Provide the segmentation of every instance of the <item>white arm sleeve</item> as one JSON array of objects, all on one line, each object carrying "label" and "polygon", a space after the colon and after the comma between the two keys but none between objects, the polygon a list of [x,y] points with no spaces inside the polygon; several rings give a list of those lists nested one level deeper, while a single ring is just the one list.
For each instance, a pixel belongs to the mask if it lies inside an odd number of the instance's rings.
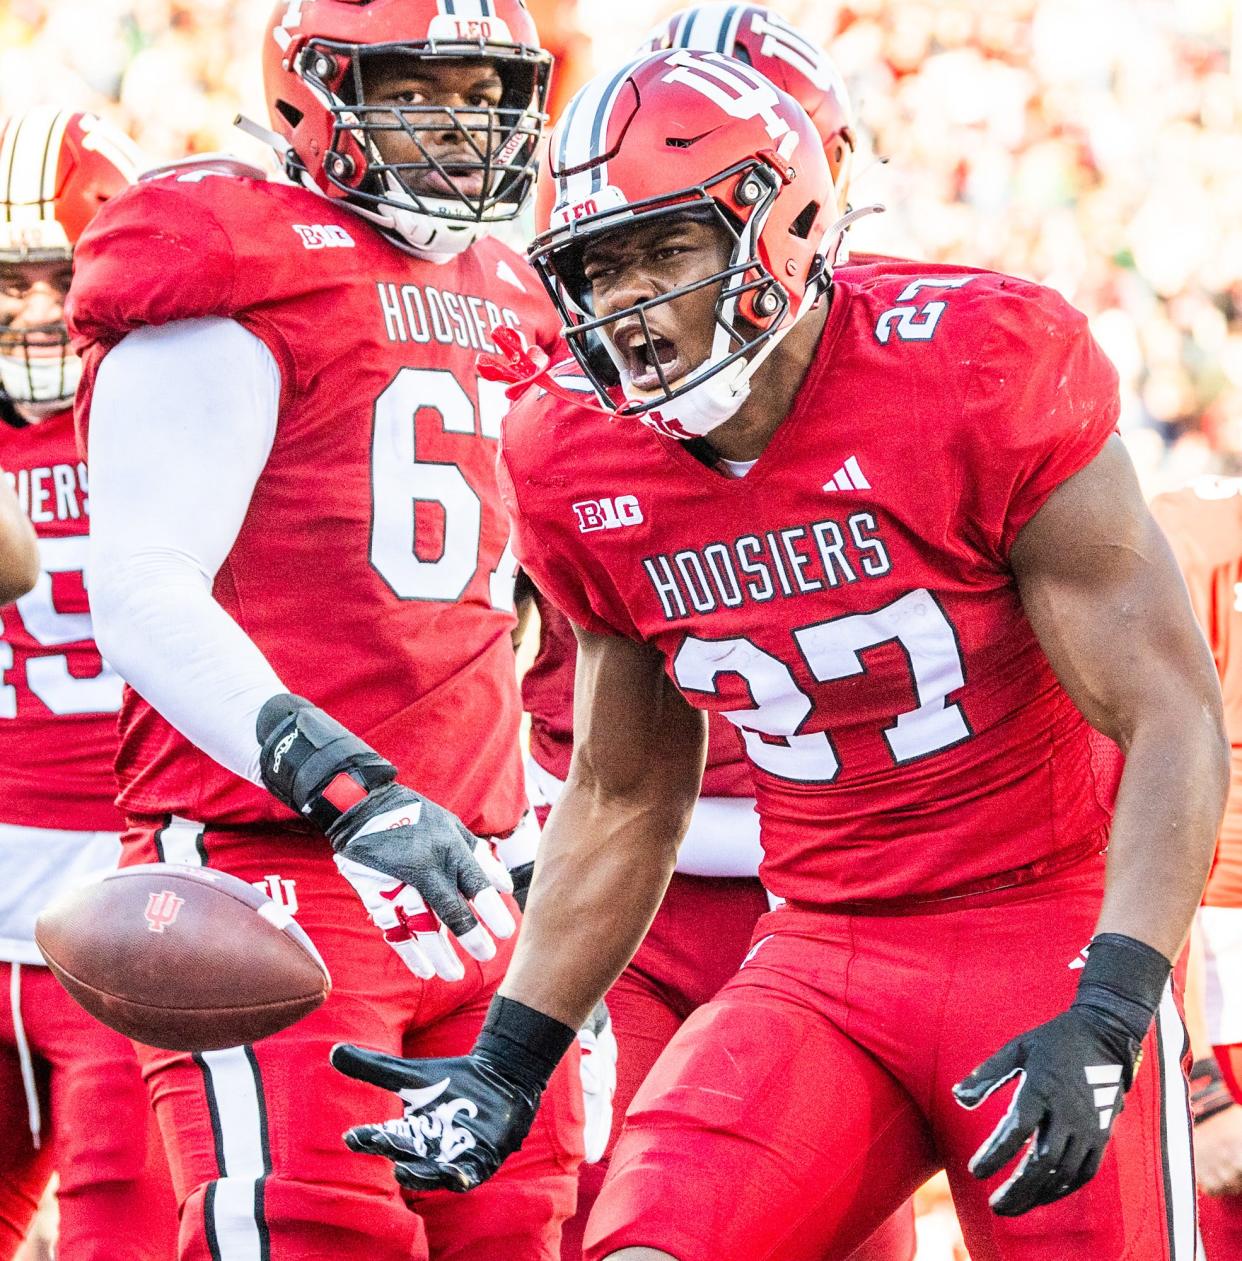
[{"label": "white arm sleeve", "polygon": [[91,536],[89,578],[94,630],[101,654],[165,719],[215,760],[238,775],[259,783],[255,718],[264,701],[286,689],[258,648],[212,597],[213,579],[235,542],[275,436],[281,385],[279,367],[263,342],[232,319],[203,318],[136,330],[109,352],[100,367],[93,396],[89,430]]},{"label": "white arm sleeve", "polygon": [[[678,874],[710,877],[757,878],[763,855],[760,833],[760,822],[754,798],[702,797],[698,799],[677,857],[676,870]],[[565,783],[528,755],[525,766],[527,794],[533,806],[554,805],[564,790]],[[501,851],[509,866],[533,859],[533,854],[514,859]]]}]

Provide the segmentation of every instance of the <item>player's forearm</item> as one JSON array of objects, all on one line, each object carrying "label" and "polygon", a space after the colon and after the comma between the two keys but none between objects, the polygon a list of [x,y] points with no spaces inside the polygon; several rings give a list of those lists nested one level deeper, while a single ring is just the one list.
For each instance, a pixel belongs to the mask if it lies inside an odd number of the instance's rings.
[{"label": "player's forearm", "polygon": [[255,722],[259,710],[272,695],[288,691],[262,653],[214,599],[204,578],[175,559],[153,550],[129,555],[123,562],[109,566],[106,553],[94,568],[103,575],[91,589],[95,636],[101,652],[123,678],[173,726],[216,761],[239,776],[260,784]]},{"label": "player's forearm", "polygon": [[1153,708],[1149,718],[1136,724],[1130,739],[1111,832],[1106,893],[1096,931],[1126,934],[1147,943],[1173,961],[1184,945],[1209,869],[1228,788],[1230,755],[1217,700],[1207,696],[1201,704],[1186,702]]},{"label": "player's forearm", "polygon": [[638,948],[663,897],[675,865],[677,848],[690,813],[651,799],[606,805],[575,786],[572,777],[565,794],[554,808],[541,841],[538,862],[516,951],[501,992],[575,1029],[581,1025]]},{"label": "player's forearm", "polygon": [[10,603],[30,591],[38,579],[40,566],[37,540],[33,528],[10,486],[0,476],[0,604]]},{"label": "player's forearm", "polygon": [[90,585],[95,634],[103,655],[148,702],[189,739],[232,772],[259,783],[255,718],[266,699],[288,690],[247,635],[212,597],[213,579],[234,545],[275,439],[281,380],[272,354],[258,338],[230,320],[206,319],[135,331],[109,352],[100,368],[91,405],[89,444],[92,507]]}]

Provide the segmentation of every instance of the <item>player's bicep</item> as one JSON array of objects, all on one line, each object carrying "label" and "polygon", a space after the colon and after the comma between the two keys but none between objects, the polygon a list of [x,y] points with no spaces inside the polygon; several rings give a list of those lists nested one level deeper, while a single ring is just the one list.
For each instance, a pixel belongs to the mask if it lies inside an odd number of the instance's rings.
[{"label": "player's bicep", "polygon": [[601,635],[574,627],[578,640],[574,708],[574,750],[570,773],[571,785],[600,799],[614,801],[663,801],[676,809],[697,799],[706,755],[707,739],[706,715],[690,706],[665,674],[663,657],[653,647],[616,636]]},{"label": "player's bicep", "polygon": [[193,561],[210,579],[233,547],[274,440],[281,385],[280,372],[270,351],[258,338],[233,320],[210,317],[135,330],[106,355],[100,367],[92,399],[88,441],[91,473],[93,542],[107,550],[156,543]]},{"label": "player's bicep", "polygon": [[1059,486],[1020,532],[1010,554],[1025,612],[1057,676],[1084,715],[1098,729],[1126,746],[1136,723],[1166,707],[1193,704],[1219,705],[1219,691],[1211,657],[1191,610],[1186,590],[1167,540],[1148,510],[1121,440],[1113,436],[1090,463]]}]

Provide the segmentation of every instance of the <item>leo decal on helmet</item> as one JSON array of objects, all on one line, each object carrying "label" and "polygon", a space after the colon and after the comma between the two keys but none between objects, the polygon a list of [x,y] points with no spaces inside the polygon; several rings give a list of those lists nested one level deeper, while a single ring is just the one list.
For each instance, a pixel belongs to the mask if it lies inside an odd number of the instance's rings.
[{"label": "leo decal on helmet", "polygon": [[778,14],[760,5],[712,2],[679,11],[651,31],[641,47],[645,52],[680,48],[725,53],[754,67],[803,106],[820,136],[829,163],[842,212],[846,208],[855,142],[850,101],[843,78],[827,54]]},{"label": "leo decal on helmet", "polygon": [[[58,263],[68,272],[74,246],[101,204],[136,179],[143,159],[128,136],[92,114],[40,106],[11,116],[0,125],[0,256],[16,295],[26,288],[25,272],[41,276]],[[5,404],[16,406],[21,419],[28,423],[63,409],[72,399],[82,370],[79,360],[71,353],[64,319],[30,325],[9,309],[0,328],[0,393]]]},{"label": "leo decal on helmet", "polygon": [[[815,129],[801,106],[752,67],[727,56],[681,49],[649,54],[584,86],[553,133],[536,209],[539,229],[529,255],[561,313],[569,345],[604,405],[617,415],[635,417],[669,435],[685,439],[705,434],[735,413],[745,399],[754,370],[822,296],[845,224],[838,222],[831,175]],[[582,259],[587,243],[613,230],[679,215],[716,224],[731,243],[728,266],[712,275],[599,318],[594,311]],[[692,290],[717,287],[712,349],[706,360],[675,380],[667,377],[647,326],[647,312]],[[660,388],[638,389],[609,336],[611,325],[634,316],[640,321]]]},{"label": "leo decal on helmet", "polygon": [[[495,224],[518,216],[534,185],[551,64],[522,0],[280,0],[269,24],[264,56],[264,81],[272,123],[283,142],[282,154],[289,177],[326,196],[343,200],[402,245],[427,258],[448,258],[467,248]],[[378,58],[447,62],[481,60],[494,66],[503,86],[498,105],[378,104],[367,99],[363,67]],[[376,140],[385,133],[399,133],[416,155],[410,161],[386,161]],[[442,161],[432,136],[454,135],[454,157]]]}]

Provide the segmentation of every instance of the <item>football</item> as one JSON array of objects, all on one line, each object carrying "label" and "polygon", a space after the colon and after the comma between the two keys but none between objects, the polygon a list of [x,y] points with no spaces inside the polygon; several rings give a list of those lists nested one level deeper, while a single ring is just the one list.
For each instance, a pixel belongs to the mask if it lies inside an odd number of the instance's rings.
[{"label": "football", "polygon": [[329,974],[313,943],[287,910],[241,879],[219,871],[169,864],[154,864],[120,869],[59,899],[38,916],[35,938],[43,957],[64,988],[89,1013],[108,1026],[144,1044],[169,1050],[214,1050],[254,1042],[288,1026],[322,1005],[332,988]]}]

